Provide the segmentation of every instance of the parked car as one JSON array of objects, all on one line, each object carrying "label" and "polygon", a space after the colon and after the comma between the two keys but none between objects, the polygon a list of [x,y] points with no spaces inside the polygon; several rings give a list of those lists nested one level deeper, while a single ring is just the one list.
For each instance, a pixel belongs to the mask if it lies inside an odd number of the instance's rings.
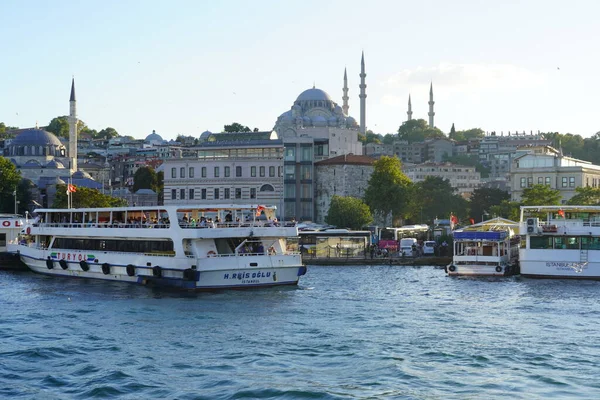
[{"label": "parked car", "polygon": [[434,255],[435,253],[436,242],[434,241],[425,241],[423,244],[423,254],[426,255]]}]

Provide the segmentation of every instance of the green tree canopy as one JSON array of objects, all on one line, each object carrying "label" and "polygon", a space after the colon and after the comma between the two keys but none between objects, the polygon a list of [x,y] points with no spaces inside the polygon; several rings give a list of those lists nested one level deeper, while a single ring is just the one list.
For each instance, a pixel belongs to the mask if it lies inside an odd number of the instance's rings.
[{"label": "green tree canopy", "polygon": [[394,221],[401,219],[406,214],[412,187],[412,183],[408,177],[402,172],[400,160],[395,157],[390,157],[384,156],[374,162],[374,170],[369,180],[368,186],[365,191],[364,199],[374,213],[385,219],[391,213]]},{"label": "green tree canopy", "polygon": [[491,216],[497,216],[509,219],[513,221],[519,221],[520,217],[520,203],[508,200],[504,200],[498,205],[492,206],[490,209]]},{"label": "green tree canopy", "polygon": [[492,206],[499,206],[504,201],[508,201],[510,197],[509,193],[500,189],[490,188],[478,188],[474,190],[470,200],[470,209],[469,216],[477,221],[482,221],[487,219],[492,216],[491,212]]},{"label": "green tree canopy", "polygon": [[157,175],[153,168],[147,166],[139,168],[135,173],[134,176],[133,192],[137,192],[137,190],[142,189],[151,189],[158,193],[158,184]]},{"label": "green tree canopy", "polygon": [[[75,193],[71,193],[72,199],[72,208],[110,207],[115,207],[126,206],[127,204],[126,200],[108,195],[102,194],[99,190],[78,186]],[[57,185],[57,192],[52,207],[57,208],[67,208],[67,193],[66,195],[67,185]]]},{"label": "green tree canopy", "polygon": [[[68,116],[60,116],[52,119],[49,124],[45,129],[45,130],[54,134],[59,137],[68,138],[69,136],[69,131]],[[77,128],[77,132],[78,136],[84,131],[88,130],[86,125],[82,120],[78,120]]]},{"label": "green tree canopy", "polygon": [[229,125],[224,125],[224,132],[249,132],[253,131],[247,126],[244,126],[239,123],[235,122]]},{"label": "green tree canopy", "polygon": [[561,190],[553,189],[547,185],[541,184],[537,184],[524,189],[522,194],[521,205],[525,206],[546,205],[559,205],[562,197],[560,191]]},{"label": "green tree canopy", "polygon": [[383,136],[382,141],[384,144],[389,145],[393,144],[394,141],[398,139],[398,135],[392,134],[385,134],[387,135]]},{"label": "green tree canopy", "polygon": [[422,142],[429,139],[440,138],[444,138],[445,136],[443,132],[437,128],[433,127],[429,127],[428,123],[422,119],[412,119],[414,120],[409,120],[402,123],[398,130],[398,139],[408,141],[409,143]]},{"label": "green tree canopy", "polygon": [[566,202],[571,205],[600,205],[600,188],[587,186],[588,187],[578,187],[574,190],[578,193]]},{"label": "green tree canopy", "polygon": [[160,205],[164,204],[164,171],[159,171],[157,174],[157,187],[158,193],[157,191],[158,197],[158,204]]},{"label": "green tree canopy", "polygon": [[456,194],[449,181],[439,177],[427,176],[424,180],[415,184],[414,193],[410,206],[411,214],[411,220],[421,223],[431,224],[435,218],[444,219],[449,219],[451,213],[456,216],[461,220],[467,219],[467,201],[457,194]]},{"label": "green tree canopy", "polygon": [[[14,213],[14,201],[15,199],[14,192],[17,191],[17,200],[21,197],[22,193],[19,193],[18,187],[21,180],[20,172],[16,169],[15,165],[6,158],[0,156],[0,211],[8,213]],[[26,202],[23,206],[27,206]]]},{"label": "green tree canopy", "polygon": [[[451,131],[450,138],[457,141],[461,141],[484,138],[485,132],[480,128],[473,128],[467,130],[455,131],[453,135]],[[454,128],[454,123],[453,126]]]},{"label": "green tree canopy", "polygon": [[4,122],[0,122],[0,138],[4,138],[7,136],[7,132],[11,131],[12,130],[18,129],[18,127],[6,126]]},{"label": "green tree canopy", "polygon": [[103,129],[96,134],[95,138],[110,139],[115,137],[119,137],[118,133],[115,129],[111,127],[106,127],[108,128]]},{"label": "green tree canopy", "polygon": [[370,224],[373,220],[373,218],[369,208],[362,200],[352,197],[346,197],[334,195],[332,198],[328,212],[328,214],[325,218],[325,222],[329,224],[334,225],[340,228],[347,228],[357,230],[366,225]]}]

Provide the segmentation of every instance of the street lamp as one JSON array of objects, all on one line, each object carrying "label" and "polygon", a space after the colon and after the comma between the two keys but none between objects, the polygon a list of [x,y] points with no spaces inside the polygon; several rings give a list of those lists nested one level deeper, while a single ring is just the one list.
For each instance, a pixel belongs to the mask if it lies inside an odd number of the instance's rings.
[{"label": "street lamp", "polygon": [[16,188],[13,192],[14,200],[14,214],[17,214],[17,193]]}]

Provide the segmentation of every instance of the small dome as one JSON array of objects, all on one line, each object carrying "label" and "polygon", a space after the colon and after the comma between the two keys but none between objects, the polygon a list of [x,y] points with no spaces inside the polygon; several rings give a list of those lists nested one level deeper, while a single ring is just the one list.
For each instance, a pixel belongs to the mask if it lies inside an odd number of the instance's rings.
[{"label": "small dome", "polygon": [[306,116],[304,116],[303,119],[303,124],[306,126],[310,126],[312,125],[312,121],[310,117]]},{"label": "small dome", "polygon": [[349,126],[356,126],[357,124],[356,120],[352,117],[347,117],[346,119],[348,127]]},{"label": "small dome", "polygon": [[47,168],[62,169],[66,168],[65,167],[63,163],[57,160],[53,160],[49,162],[46,165]]},{"label": "small dome", "polygon": [[92,179],[91,175],[86,172],[83,170],[79,170],[74,173],[73,174],[72,178],[77,179]]},{"label": "small dome", "polygon": [[139,189],[139,190],[135,192],[135,194],[142,195],[152,195],[156,194],[153,190],[149,189]]},{"label": "small dome", "polygon": [[329,126],[336,126],[337,124],[337,117],[333,116],[329,118],[328,123],[329,121]]},{"label": "small dome", "polygon": [[317,100],[332,101],[331,97],[324,91],[320,89],[317,89],[313,87],[313,88],[306,90],[300,94],[296,100],[297,101],[313,101]]},{"label": "small dome", "polygon": [[317,116],[313,118],[313,122],[315,126],[319,126],[320,127],[325,126],[327,125],[327,121],[325,117],[321,116]]},{"label": "small dome", "polygon": [[279,120],[282,122],[291,122],[292,120],[292,114],[291,110],[289,110],[283,113],[279,116]]},{"label": "small dome", "polygon": [[204,140],[208,139],[209,136],[213,133],[207,130],[203,132],[202,132],[199,138],[202,140]]},{"label": "small dome", "polygon": [[49,181],[48,181],[47,185],[64,185],[67,183],[59,177],[57,177],[53,179]]},{"label": "small dome", "polygon": [[146,142],[154,141],[157,142],[162,142],[163,140],[163,138],[154,131],[153,129],[152,134],[148,135],[145,139]]},{"label": "small dome", "polygon": [[22,166],[25,167],[33,167],[37,168],[41,167],[40,161],[34,160],[33,159],[28,161]]},{"label": "small dome", "polygon": [[39,146],[50,145],[61,146],[62,144],[58,138],[52,133],[35,128],[25,130],[19,134],[12,141],[9,147],[15,146],[34,145]]}]

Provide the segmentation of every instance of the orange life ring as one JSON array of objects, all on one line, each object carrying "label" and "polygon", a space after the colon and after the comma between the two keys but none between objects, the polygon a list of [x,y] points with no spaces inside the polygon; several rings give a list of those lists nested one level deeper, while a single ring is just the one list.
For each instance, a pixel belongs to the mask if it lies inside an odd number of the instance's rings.
[{"label": "orange life ring", "polygon": [[216,256],[216,255],[215,251],[212,251],[212,250],[208,252],[207,255],[208,257],[212,257]]},{"label": "orange life ring", "polygon": [[2,225],[5,227],[9,227],[10,226],[10,222],[8,221],[3,221]]},{"label": "orange life ring", "polygon": [[31,234],[31,228],[29,227],[27,227],[26,232],[28,235]]}]

